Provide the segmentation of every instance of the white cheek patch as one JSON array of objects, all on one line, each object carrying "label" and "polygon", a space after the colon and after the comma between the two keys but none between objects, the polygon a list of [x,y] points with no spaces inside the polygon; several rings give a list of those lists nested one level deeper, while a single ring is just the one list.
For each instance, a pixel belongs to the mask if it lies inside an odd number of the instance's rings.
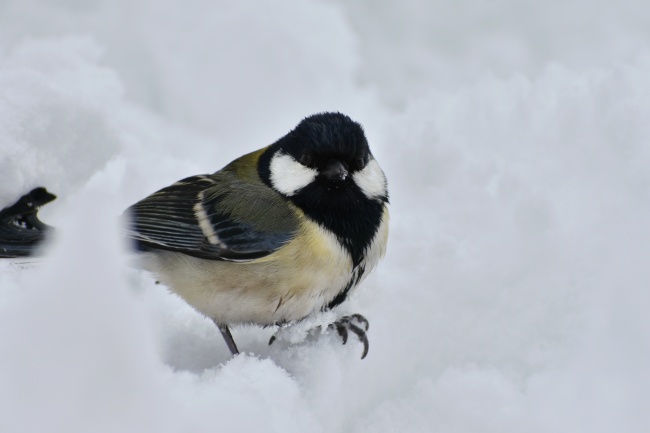
[{"label": "white cheek patch", "polygon": [[387,192],[387,184],[385,176],[379,165],[373,157],[363,169],[353,174],[353,180],[366,196],[371,199],[385,196]]},{"label": "white cheek patch", "polygon": [[318,174],[316,170],[305,166],[296,161],[292,156],[280,153],[276,153],[272,158],[270,164],[270,179],[274,188],[281,193],[287,196],[292,196],[299,190],[305,187],[313,181]]}]

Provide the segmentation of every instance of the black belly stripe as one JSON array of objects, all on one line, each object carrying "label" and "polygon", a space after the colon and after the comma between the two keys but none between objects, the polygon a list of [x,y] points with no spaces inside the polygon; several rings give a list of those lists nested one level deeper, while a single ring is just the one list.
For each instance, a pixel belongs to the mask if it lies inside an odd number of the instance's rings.
[{"label": "black belly stripe", "polygon": [[344,287],[335,297],[332,301],[321,309],[321,311],[326,311],[335,307],[341,304],[346,300],[351,289],[359,283],[365,272],[365,266],[362,265],[355,269],[349,282]]}]

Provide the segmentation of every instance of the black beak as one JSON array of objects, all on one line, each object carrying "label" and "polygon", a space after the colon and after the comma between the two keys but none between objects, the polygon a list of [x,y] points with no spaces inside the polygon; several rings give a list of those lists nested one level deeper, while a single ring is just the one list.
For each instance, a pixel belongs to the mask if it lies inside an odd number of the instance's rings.
[{"label": "black beak", "polygon": [[334,181],[341,181],[346,179],[349,173],[344,164],[339,161],[334,160],[329,162],[329,163],[325,169],[322,173],[327,179]]}]

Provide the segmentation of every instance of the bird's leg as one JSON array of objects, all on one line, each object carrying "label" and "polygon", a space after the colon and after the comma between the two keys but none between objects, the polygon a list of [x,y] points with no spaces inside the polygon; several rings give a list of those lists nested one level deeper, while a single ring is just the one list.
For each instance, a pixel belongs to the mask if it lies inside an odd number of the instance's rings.
[{"label": "bird's leg", "polygon": [[365,358],[369,349],[369,344],[366,332],[369,328],[369,323],[367,319],[360,314],[354,314],[349,316],[345,316],[328,326],[329,329],[336,329],[344,344],[346,344],[348,339],[348,331],[352,332],[357,335],[357,336],[364,346],[361,359]]},{"label": "bird's leg", "polygon": [[219,329],[232,355],[236,355],[240,353],[233,338],[229,328],[227,324],[219,323],[213,319],[213,321]]}]

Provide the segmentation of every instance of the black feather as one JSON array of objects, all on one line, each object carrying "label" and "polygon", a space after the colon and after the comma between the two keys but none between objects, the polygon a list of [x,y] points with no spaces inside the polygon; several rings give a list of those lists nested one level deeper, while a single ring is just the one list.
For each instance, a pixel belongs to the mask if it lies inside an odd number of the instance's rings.
[{"label": "black feather", "polygon": [[13,204],[0,210],[0,258],[6,258],[23,257],[33,255],[41,243],[52,234],[53,228],[39,220],[37,213],[40,207],[56,199],[55,195],[50,193],[43,187],[38,187],[23,196]]}]

